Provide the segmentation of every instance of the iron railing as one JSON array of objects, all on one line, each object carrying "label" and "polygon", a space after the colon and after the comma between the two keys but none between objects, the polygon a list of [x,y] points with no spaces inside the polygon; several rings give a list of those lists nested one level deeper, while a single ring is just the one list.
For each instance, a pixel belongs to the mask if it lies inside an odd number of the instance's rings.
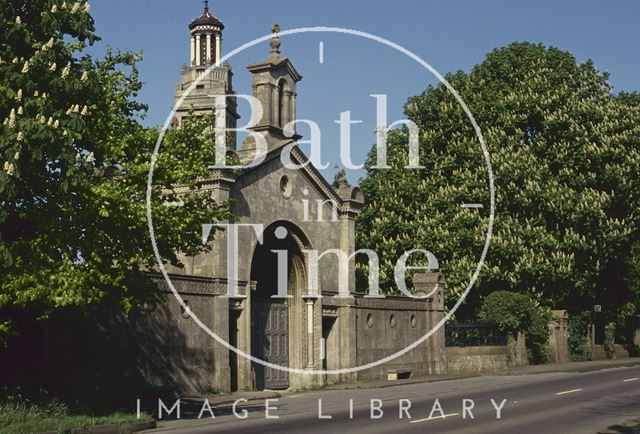
[{"label": "iron railing", "polygon": [[470,323],[459,323],[447,324],[445,328],[445,340],[446,346],[453,347],[482,346],[506,346],[508,341],[507,333],[499,329],[496,323],[468,322]]}]

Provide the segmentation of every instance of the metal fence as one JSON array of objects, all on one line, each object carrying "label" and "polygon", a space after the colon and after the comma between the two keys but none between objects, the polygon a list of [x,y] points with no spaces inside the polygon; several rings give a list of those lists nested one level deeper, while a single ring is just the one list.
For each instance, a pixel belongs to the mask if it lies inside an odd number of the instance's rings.
[{"label": "metal fence", "polygon": [[445,340],[446,346],[451,347],[482,346],[506,346],[508,341],[507,333],[499,329],[495,323],[485,323],[472,322],[468,323],[461,323],[447,324],[445,328]]}]

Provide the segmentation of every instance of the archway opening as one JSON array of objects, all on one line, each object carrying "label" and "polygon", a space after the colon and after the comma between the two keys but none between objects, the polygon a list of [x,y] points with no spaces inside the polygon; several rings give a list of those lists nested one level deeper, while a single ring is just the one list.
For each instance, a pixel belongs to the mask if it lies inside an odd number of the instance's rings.
[{"label": "archway opening", "polygon": [[[301,365],[302,341],[300,334],[302,327],[302,315],[301,298],[304,281],[304,261],[300,241],[292,227],[284,224],[275,224],[265,230],[262,244],[258,243],[254,252],[251,269],[251,280],[256,282],[255,290],[251,294],[251,352],[253,356],[274,364],[287,367],[291,366],[296,367]],[[289,372],[252,363],[255,389],[283,389],[289,387]],[[286,267],[279,282],[278,269],[278,255],[286,255]],[[277,297],[279,284],[286,285],[287,298]]]}]

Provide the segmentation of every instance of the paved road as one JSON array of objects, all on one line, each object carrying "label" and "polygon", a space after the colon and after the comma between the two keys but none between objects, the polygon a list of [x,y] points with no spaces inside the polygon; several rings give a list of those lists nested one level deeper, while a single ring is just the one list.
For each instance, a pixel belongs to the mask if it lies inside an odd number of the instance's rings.
[{"label": "paved road", "polygon": [[[483,377],[371,389],[333,390],[286,394],[269,404],[275,408],[268,413],[280,419],[266,419],[264,400],[237,407],[238,414],[247,409],[247,419],[239,420],[228,406],[213,408],[214,420],[207,411],[202,419],[162,422],[157,432],[194,434],[199,433],[329,433],[475,433],[549,433],[576,434],[595,433],[609,426],[640,415],[640,365],[582,373],[552,373],[532,375],[498,376]],[[371,399],[376,399],[374,406],[382,405],[383,416],[372,420]],[[473,400],[472,418],[468,412],[463,411],[464,399]],[[332,419],[318,419],[318,410],[321,399],[322,414]],[[496,418],[496,406],[500,407],[504,399],[500,420]],[[410,409],[400,412],[400,407],[406,408],[410,401]],[[198,405],[192,415],[196,416],[200,409]],[[349,408],[353,399],[353,413]],[[378,416],[379,412],[374,409],[373,415]],[[471,401],[466,401],[466,406],[471,406]],[[436,398],[442,411],[437,408]]]}]

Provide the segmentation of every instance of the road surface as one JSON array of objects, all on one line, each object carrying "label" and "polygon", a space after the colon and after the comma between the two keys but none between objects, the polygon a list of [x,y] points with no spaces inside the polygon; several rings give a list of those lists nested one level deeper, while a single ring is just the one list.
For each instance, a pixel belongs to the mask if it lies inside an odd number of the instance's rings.
[{"label": "road surface", "polygon": [[[284,394],[276,400],[261,400],[238,405],[234,414],[230,405],[212,408],[214,420],[207,408],[200,419],[196,419],[205,402],[197,402],[189,408],[182,407],[181,420],[159,422],[159,429],[152,432],[193,434],[202,433],[302,433],[306,434],[355,433],[529,433],[542,434],[549,433],[576,434],[595,433],[609,426],[640,416],[640,365],[582,373],[552,373],[529,375],[492,376],[367,389],[329,390]],[[265,413],[265,405],[272,407]]]}]

